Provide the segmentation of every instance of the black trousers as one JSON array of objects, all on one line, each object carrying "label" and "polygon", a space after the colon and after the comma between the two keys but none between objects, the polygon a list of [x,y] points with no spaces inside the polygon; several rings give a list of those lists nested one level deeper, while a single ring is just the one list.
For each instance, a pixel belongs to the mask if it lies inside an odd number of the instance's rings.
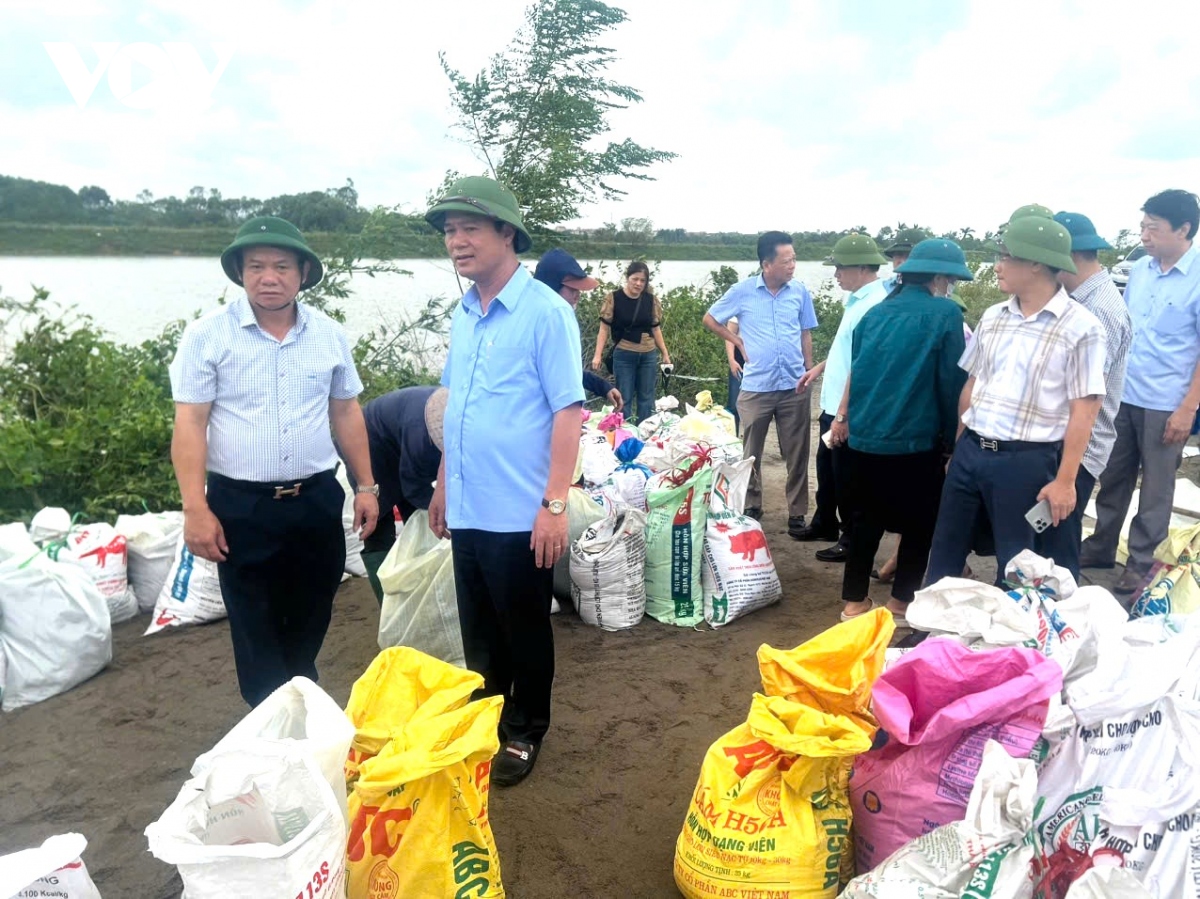
[{"label": "black trousers", "polygon": [[1070,517],[1058,525],[1057,529],[1051,527],[1049,531],[1061,531],[1062,535],[1045,532],[1035,535],[1034,546],[1035,552],[1044,557],[1052,557],[1056,563],[1070,570],[1077,583],[1080,577],[1080,559],[1084,511],[1095,486],[1096,478],[1080,464],[1075,483],[1077,497],[1075,508]]},{"label": "black trousers", "polygon": [[866,453],[847,448],[852,484],[851,494],[853,507],[852,532],[843,580],[842,599],[848,603],[866,600],[876,553],[885,531],[901,534],[892,597],[903,602],[910,602],[923,581],[935,528],[944,475],[944,464],[939,450],[914,454],[888,455]]},{"label": "black trousers", "polygon": [[470,529],[454,529],[451,537],[459,616],[467,667],[486,678],[480,696],[501,695],[505,699],[500,725],[500,740],[540,743],[549,727],[555,660],[550,611],[553,581],[553,568],[536,568],[530,532],[501,533]]},{"label": "black trousers", "polygon": [[[1056,477],[1061,454],[1061,443],[1046,443],[1035,447],[994,451],[982,448],[978,439],[965,432],[957,443],[943,490],[926,582],[933,583],[947,576],[960,576],[976,534],[976,519],[985,514],[994,538],[998,580],[1002,579],[1008,562],[1023,549],[1039,547],[1042,554],[1058,560],[1071,558],[1071,532],[1063,526],[1048,528],[1039,538],[1024,516],[1037,502],[1037,493]],[[1078,537],[1074,541],[1078,553]]]},{"label": "black trousers", "polygon": [[295,675],[317,680],[316,659],[330,622],[333,602],[345,564],[345,544],[342,523],[343,491],[331,469],[302,482],[299,495],[273,499],[271,485],[258,485],[209,474],[207,502],[221,524],[229,547],[226,561],[218,564],[218,574],[228,615],[236,669],[241,695],[253,707]]},{"label": "black trousers", "polygon": [[[817,479],[816,498],[816,511],[810,523],[814,530],[824,531],[844,544],[848,543],[850,527],[852,521],[849,450],[846,446],[827,447],[823,440],[818,440],[815,466]],[[819,416],[819,433],[823,435],[831,428],[835,416],[824,413]]]}]

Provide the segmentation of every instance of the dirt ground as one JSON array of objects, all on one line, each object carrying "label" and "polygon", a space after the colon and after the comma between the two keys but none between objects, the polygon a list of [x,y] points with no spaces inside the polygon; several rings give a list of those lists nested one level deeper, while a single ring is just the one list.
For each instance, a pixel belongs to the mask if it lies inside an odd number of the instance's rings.
[{"label": "dirt ground", "polygon": [[[534,774],[517,788],[491,790],[491,814],[505,886],[513,899],[678,896],[672,877],[673,850],[704,753],[714,739],[743,720],[759,682],[754,653],[762,643],[792,648],[837,622],[842,567],[813,559],[818,544],[793,542],[786,534],[782,462],[773,437],[765,455],[765,528],[785,592],[781,603],[717,630],[678,629],[647,618],[629,632],[609,633],[584,625],[573,613],[555,616],[557,659],[553,723]],[[146,615],[114,628],[114,659],[109,669],[65,694],[0,718],[0,854],[35,845],[56,832],[81,831],[89,840],[84,859],[105,899],[163,899],[180,896],[181,885],[174,869],[149,855],[142,831],[173,801],[196,756],[212,747],[247,711],[237,691],[227,623],[176,629],[145,638]],[[352,684],[376,654],[378,608],[365,578],[344,583],[319,662],[322,687],[344,706]],[[979,576],[990,579],[988,560],[971,560]],[[873,585],[873,599],[886,601],[886,587]],[[880,563],[891,549],[890,539],[880,551]]]}]

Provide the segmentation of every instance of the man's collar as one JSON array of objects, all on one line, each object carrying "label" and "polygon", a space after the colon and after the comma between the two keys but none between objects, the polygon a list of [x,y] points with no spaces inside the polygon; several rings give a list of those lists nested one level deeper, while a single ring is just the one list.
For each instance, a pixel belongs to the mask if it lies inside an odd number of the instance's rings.
[{"label": "man's collar", "polygon": [[[513,312],[533,277],[524,266],[518,263],[513,274],[493,300],[499,301],[509,312]],[[463,304],[478,314],[482,314],[481,303],[477,286],[473,284],[463,296]]]},{"label": "man's collar", "polygon": [[[1194,242],[1183,255],[1176,262],[1166,274],[1178,269],[1182,275],[1187,276],[1197,256],[1198,251]],[[1162,275],[1163,273],[1160,261],[1152,256],[1150,264],[1157,274]]]},{"label": "man's collar", "polygon": [[[247,295],[243,294],[230,305],[233,313],[237,318],[238,325],[242,328],[259,325],[256,316]],[[303,330],[309,321],[309,312],[305,305],[296,299],[295,303],[296,311],[296,320],[295,329],[297,333]]]},{"label": "man's collar", "polygon": [[786,281],[776,290],[773,293],[767,284],[761,272],[757,277],[756,282],[756,288],[763,288],[765,289],[774,296],[778,296],[782,291],[789,287],[793,280]]},{"label": "man's collar", "polygon": [[1102,287],[1106,280],[1110,280],[1111,277],[1106,269],[1101,268],[1096,272],[1089,276],[1077,286],[1075,290],[1070,292],[1070,296],[1078,300],[1090,298],[1094,294]]},{"label": "man's collar", "polygon": [[[1056,317],[1060,317],[1068,308],[1071,299],[1065,288],[1059,285],[1058,290],[1047,304],[1035,314],[1039,315],[1043,312],[1049,312]],[[1009,298],[1007,305],[1008,310],[1024,318],[1028,317],[1021,308],[1018,297],[1014,295]]]},{"label": "man's collar", "polygon": [[847,305],[869,296],[884,286],[884,282],[876,278],[851,293],[847,300]]}]

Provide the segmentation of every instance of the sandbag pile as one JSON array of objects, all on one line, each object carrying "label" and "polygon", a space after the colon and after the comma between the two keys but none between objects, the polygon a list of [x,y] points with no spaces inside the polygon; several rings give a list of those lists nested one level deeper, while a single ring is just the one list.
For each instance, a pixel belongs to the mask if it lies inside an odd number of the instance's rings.
[{"label": "sandbag pile", "polygon": [[[1200,616],[1167,612],[1130,619],[1111,594],[1099,587],[1079,587],[1065,570],[1027,550],[1014,558],[1005,571],[1007,590],[950,577],[918,593],[907,613],[909,622],[933,635],[914,649],[891,657],[875,688],[873,708],[882,728],[873,748],[857,760],[850,782],[859,875],[843,893],[845,897],[1039,899],[1200,899],[1200,686]],[[1190,548],[1171,548],[1177,562]]]},{"label": "sandbag pile", "polygon": [[[571,536],[569,578],[572,601],[586,622],[617,631],[637,624],[644,594],[636,582],[644,581],[645,613],[662,622],[690,628],[704,622],[715,628],[778,601],[783,593],[761,524],[742,513],[753,460],[744,460],[732,416],[713,402],[710,392],[703,390],[681,416],[674,396],[657,400],[656,412],[631,432],[619,414],[585,413],[576,473],[583,486],[573,489],[567,502]],[[645,513],[643,539],[634,539],[628,512]],[[555,597],[563,597],[561,561],[556,572]],[[592,527],[588,545],[581,545],[582,527]],[[611,561],[614,553],[627,559],[625,569]]]}]

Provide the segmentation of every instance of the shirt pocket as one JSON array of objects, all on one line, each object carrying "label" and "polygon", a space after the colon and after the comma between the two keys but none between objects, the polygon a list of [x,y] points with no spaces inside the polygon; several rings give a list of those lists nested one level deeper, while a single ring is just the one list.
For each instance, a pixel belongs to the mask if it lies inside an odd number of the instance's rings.
[{"label": "shirt pocket", "polygon": [[1196,317],[1194,311],[1186,306],[1167,304],[1162,309],[1152,325],[1152,330],[1161,335],[1188,337],[1196,334]]},{"label": "shirt pocket", "polygon": [[327,401],[330,396],[334,364],[330,361],[307,363],[300,366],[299,381],[298,385],[301,403],[307,403],[317,401]]},{"label": "shirt pocket", "polygon": [[528,381],[533,368],[533,358],[531,350],[526,347],[494,345],[484,348],[482,361],[483,379],[480,386],[485,390],[492,393],[505,393],[515,390]]}]

